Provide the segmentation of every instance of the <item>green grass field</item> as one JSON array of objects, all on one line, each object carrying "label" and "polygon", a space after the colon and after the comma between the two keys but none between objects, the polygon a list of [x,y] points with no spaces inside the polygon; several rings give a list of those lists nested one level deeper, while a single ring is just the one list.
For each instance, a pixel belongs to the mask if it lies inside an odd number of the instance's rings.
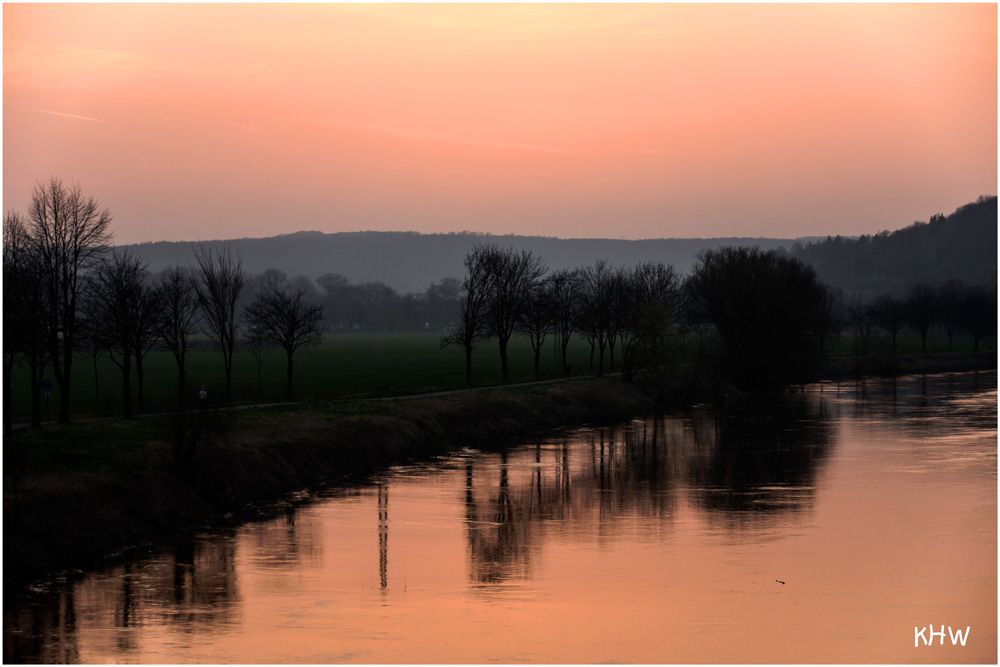
[{"label": "green grass field", "polygon": [[[464,351],[459,347],[441,348],[438,333],[353,333],[327,335],[320,347],[298,351],[295,357],[294,384],[295,400],[382,396],[464,388]],[[109,359],[98,359],[96,375],[92,356],[79,354],[73,368],[71,413],[77,417],[121,415],[121,372]],[[232,403],[275,402],[285,401],[285,358],[282,350],[271,350],[263,361],[259,391],[256,361],[249,351],[238,352],[234,358]],[[145,412],[161,412],[175,407],[177,369],[171,353],[153,350],[145,357]],[[226,395],[222,354],[216,350],[200,349],[188,353],[186,395],[195,402],[199,386],[206,385],[212,405],[223,404]],[[495,340],[483,344],[473,352],[474,384],[478,386],[501,384],[500,356]],[[514,337],[508,349],[510,382],[533,381],[533,354],[527,339]],[[14,422],[27,422],[30,418],[29,383],[25,369],[15,369],[12,386]],[[574,339],[567,350],[574,375],[589,374],[589,346],[581,339]],[[562,371],[550,336],[541,355],[541,378],[562,377]],[[54,383],[49,398],[42,398],[42,418],[46,421],[59,415],[59,396],[51,370],[46,374]],[[855,355],[853,336],[845,333],[837,346],[829,342],[824,352],[836,355]],[[897,341],[897,353],[920,353],[920,337],[906,333]],[[928,337],[928,353],[948,351],[947,337],[937,334]],[[885,336],[873,336],[868,348],[871,355],[887,352]],[[954,350],[972,352],[972,339],[955,335]],[[983,351],[995,348],[996,340],[994,336],[979,345]],[[138,384],[133,372],[132,381],[133,409]]]},{"label": "green grass field", "polygon": [[[327,335],[320,347],[298,351],[295,356],[294,379],[295,399],[362,397],[454,389],[465,387],[464,351],[459,347],[440,348],[440,335],[429,333],[365,333]],[[120,414],[123,410],[121,396],[121,371],[109,359],[98,359],[96,378],[92,356],[79,354],[74,361],[71,392],[73,416],[100,416]],[[271,350],[261,366],[261,393],[258,389],[257,364],[249,351],[236,352],[232,377],[233,402],[285,401],[285,356],[283,350]],[[177,368],[170,352],[150,351],[144,362],[145,412],[167,411],[176,404]],[[187,353],[187,394],[195,401],[199,386],[206,385],[211,403],[217,403],[225,396],[225,376],[221,351],[199,350]],[[483,343],[473,354],[474,385],[501,384],[500,357],[496,341]],[[533,353],[526,338],[513,338],[508,351],[510,382],[533,381]],[[24,422],[30,419],[29,380],[25,369],[15,369],[12,386],[14,422]],[[588,372],[589,345],[576,339],[568,347],[569,361],[575,375]],[[550,337],[541,356],[542,378],[560,377],[562,372]],[[51,369],[45,374],[54,382],[50,397],[42,399],[42,420],[58,417],[59,395]],[[137,381],[133,370],[132,391],[134,408]]]}]

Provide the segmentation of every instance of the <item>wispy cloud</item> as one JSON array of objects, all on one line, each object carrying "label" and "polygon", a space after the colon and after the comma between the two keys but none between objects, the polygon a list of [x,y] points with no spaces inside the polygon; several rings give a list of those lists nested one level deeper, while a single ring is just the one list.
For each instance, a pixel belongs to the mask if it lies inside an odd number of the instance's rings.
[{"label": "wispy cloud", "polygon": [[28,108],[28,110],[47,114],[70,118],[94,122],[106,122],[102,120],[73,114],[34,108]]}]

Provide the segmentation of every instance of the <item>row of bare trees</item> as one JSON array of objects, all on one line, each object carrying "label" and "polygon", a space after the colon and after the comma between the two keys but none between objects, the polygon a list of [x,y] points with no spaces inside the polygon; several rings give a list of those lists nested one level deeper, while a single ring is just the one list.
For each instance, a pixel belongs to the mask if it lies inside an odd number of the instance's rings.
[{"label": "row of bare trees", "polygon": [[509,381],[507,344],[515,333],[528,339],[533,350],[535,375],[539,375],[542,346],[549,335],[554,335],[561,354],[563,368],[567,370],[567,347],[574,333],[582,336],[591,346],[591,368],[597,353],[598,372],[603,374],[605,351],[609,356],[612,369],[616,345],[622,354],[624,372],[629,373],[637,362],[656,363],[665,347],[665,338],[680,318],[681,282],[673,267],[651,262],[631,268],[613,267],[603,260],[593,266],[547,273],[545,261],[528,251],[481,243],[470,250],[465,259],[466,276],[463,283],[458,324],[442,341],[442,345],[457,345],[465,348],[466,382],[472,384],[472,351],[482,342],[496,340],[500,353],[502,380]]},{"label": "row of bare trees", "polygon": [[968,285],[959,280],[950,280],[937,287],[922,283],[914,284],[902,297],[892,293],[880,295],[867,301],[855,295],[845,300],[842,295],[834,306],[833,318],[840,329],[848,329],[853,333],[858,353],[864,355],[870,351],[872,336],[876,331],[882,332],[888,342],[889,354],[896,354],[899,336],[904,330],[912,331],[921,338],[921,351],[927,350],[927,338],[935,328],[940,328],[947,337],[949,350],[953,349],[955,335],[960,332],[972,337],[974,352],[978,354],[983,338],[996,333],[997,307],[997,289],[982,285]]},{"label": "row of bare trees", "polygon": [[32,426],[41,425],[41,395],[45,370],[51,368],[59,390],[59,422],[68,422],[71,408],[70,391],[74,357],[88,351],[97,367],[98,358],[107,356],[121,371],[124,415],[132,415],[132,375],[135,371],[137,409],[144,409],[144,358],[154,348],[170,350],[178,368],[178,404],[183,405],[186,389],[186,361],[192,338],[201,331],[222,352],[227,396],[231,394],[233,355],[244,340],[239,333],[243,327],[249,341],[281,348],[286,352],[287,394],[292,395],[293,357],[297,350],[320,343],[323,306],[304,301],[304,290],[292,290],[286,279],[259,286],[248,303],[240,303],[247,279],[241,260],[222,247],[195,246],[195,267],[173,266],[153,278],[146,263],[126,249],[111,249],[111,213],[83,194],[81,188],[53,178],[34,187],[27,217],[10,210],[3,220],[4,430],[12,427],[12,378],[15,365],[27,366],[30,381]]}]

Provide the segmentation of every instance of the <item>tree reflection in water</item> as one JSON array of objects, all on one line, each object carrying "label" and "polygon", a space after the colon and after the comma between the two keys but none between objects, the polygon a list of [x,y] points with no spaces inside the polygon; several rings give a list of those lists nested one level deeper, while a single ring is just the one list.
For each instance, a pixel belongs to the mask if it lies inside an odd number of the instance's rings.
[{"label": "tree reflection in water", "polygon": [[137,562],[116,566],[78,581],[55,582],[29,600],[18,599],[5,606],[6,627],[4,649],[4,662],[88,662],[77,649],[77,627],[82,626],[108,628],[100,637],[116,655],[127,656],[141,647],[138,637],[145,625],[162,625],[182,634],[219,632],[238,620],[239,600],[235,569],[235,531],[231,529],[206,536],[189,537],[178,541],[173,550]]},{"label": "tree reflection in water", "polygon": [[767,528],[770,522],[784,520],[813,505],[816,475],[829,454],[833,432],[823,400],[808,400],[800,394],[771,397],[766,405],[757,402],[725,415],[702,409],[682,418],[674,417],[635,421],[621,426],[574,431],[573,438],[584,438],[585,447],[572,446],[564,437],[465,463],[465,501],[470,580],[477,584],[492,584],[529,577],[532,557],[546,531],[606,541],[627,530],[655,534],[671,525],[679,502],[692,504],[709,521],[730,528]]}]

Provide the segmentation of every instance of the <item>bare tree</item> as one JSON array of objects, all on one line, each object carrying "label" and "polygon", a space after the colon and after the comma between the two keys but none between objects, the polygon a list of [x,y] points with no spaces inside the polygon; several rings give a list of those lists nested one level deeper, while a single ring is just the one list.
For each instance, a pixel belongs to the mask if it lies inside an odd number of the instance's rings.
[{"label": "bare tree", "polygon": [[197,328],[200,314],[197,295],[195,278],[188,269],[175,266],[162,272],[159,278],[158,287],[162,304],[156,324],[158,334],[164,345],[173,354],[178,370],[178,405],[183,405],[186,386],[186,355],[190,338]]},{"label": "bare tree", "polygon": [[922,351],[926,351],[926,339],[931,327],[935,324],[938,318],[937,297],[935,290],[931,287],[923,283],[916,283],[911,289],[905,303],[907,322],[920,334],[922,345]]},{"label": "bare tree", "polygon": [[52,326],[48,328],[49,351],[60,393],[59,422],[69,422],[71,375],[77,328],[77,309],[83,274],[109,245],[112,237],[109,228],[112,218],[110,211],[101,208],[95,199],[85,197],[77,183],[67,187],[58,179],[52,178],[46,183],[39,183],[33,189],[29,208],[30,234],[42,267],[49,315],[52,319]]},{"label": "bare tree", "polygon": [[303,298],[304,292],[300,290],[293,295],[277,289],[272,289],[258,294],[244,310],[244,316],[255,335],[271,341],[286,352],[287,394],[289,398],[293,396],[293,354],[301,348],[318,345],[322,339],[320,326],[323,316],[323,306],[316,304],[309,304]]},{"label": "bare tree", "polygon": [[949,351],[953,350],[953,337],[961,323],[961,300],[966,287],[963,281],[958,279],[952,279],[941,285],[938,289],[939,316],[948,338],[948,345]]},{"label": "bare tree", "polygon": [[534,373],[537,378],[540,374],[540,358],[542,346],[546,337],[553,329],[552,321],[553,303],[550,285],[545,281],[540,281],[530,288],[523,310],[515,325],[515,331],[528,338],[534,354]]},{"label": "bare tree", "polygon": [[238,323],[237,306],[246,278],[241,259],[238,254],[234,259],[227,246],[213,250],[209,247],[203,245],[194,247],[200,280],[196,285],[196,292],[203,317],[202,322],[205,332],[223,354],[227,395],[231,397],[231,383],[233,356],[236,348]]},{"label": "bare tree", "polygon": [[486,261],[488,246],[477,244],[467,254],[464,261],[466,272],[462,287],[462,296],[460,301],[458,326],[441,340],[442,347],[450,345],[462,345],[465,352],[466,384],[472,385],[472,352],[477,343],[489,338],[489,329],[486,317],[490,293],[490,275],[487,270]]},{"label": "bare tree", "polygon": [[145,409],[144,390],[144,360],[148,352],[155,346],[159,339],[158,319],[162,308],[161,295],[157,287],[149,281],[148,270],[144,276],[144,283],[136,309],[133,331],[133,342],[136,364],[137,394],[137,407],[140,411]]},{"label": "bare tree", "polygon": [[4,431],[10,431],[13,425],[12,382],[13,368],[23,362],[29,368],[31,404],[31,423],[33,427],[41,426],[41,384],[45,366],[48,360],[48,339],[46,334],[49,323],[47,315],[43,276],[37,253],[33,247],[25,221],[19,213],[11,211],[5,215],[3,223],[3,342],[4,364]]},{"label": "bare tree", "polygon": [[488,278],[489,295],[486,317],[491,334],[497,338],[501,359],[502,379],[505,384],[509,380],[507,347],[518,320],[525,308],[531,291],[547,270],[542,259],[525,250],[518,252],[511,247],[505,248],[487,245],[484,254],[484,261]]},{"label": "bare tree", "polygon": [[897,344],[897,338],[905,323],[905,308],[902,302],[890,295],[886,294],[876,298],[871,305],[871,314],[873,323],[887,333],[890,338],[890,353],[895,355]]},{"label": "bare tree", "polygon": [[657,369],[666,350],[668,334],[681,317],[682,296],[680,279],[674,267],[658,262],[645,262],[633,268],[627,275],[624,284],[623,310],[619,327],[623,362],[623,376],[628,380],[641,364]]},{"label": "bare tree", "polygon": [[847,323],[854,330],[856,351],[863,357],[867,354],[871,330],[875,322],[875,309],[872,304],[865,302],[859,294],[855,293],[851,296],[848,306]]},{"label": "bare tree", "polygon": [[251,353],[254,359],[257,369],[257,394],[258,400],[263,400],[262,368],[263,360],[271,350],[272,342],[265,336],[263,331],[256,322],[249,322],[244,337],[244,342],[245,346]]},{"label": "bare tree", "polygon": [[107,351],[109,358],[120,368],[122,375],[122,397],[125,417],[132,417],[131,383],[132,361],[138,353],[136,347],[137,331],[153,289],[147,284],[148,266],[135,256],[129,256],[127,248],[122,251],[114,250],[109,257],[103,259],[88,276],[86,283],[87,290],[84,301],[86,316],[86,327],[89,337]]},{"label": "bare tree", "polygon": [[974,344],[974,351],[977,355],[980,343],[986,336],[997,333],[997,290],[995,286],[991,289],[984,286],[974,286],[965,289],[961,299],[960,317],[963,327],[972,335]]},{"label": "bare tree", "polygon": [[591,358],[591,367],[593,367],[593,351],[596,346],[599,355],[598,374],[604,374],[604,355],[613,326],[614,310],[614,300],[615,272],[606,260],[598,260],[593,267],[587,267],[582,271],[583,286],[581,307],[577,313],[577,325],[582,334],[591,342],[592,349]]},{"label": "bare tree", "polygon": [[567,362],[567,347],[576,329],[575,325],[580,302],[583,283],[581,271],[579,269],[554,271],[548,279],[552,303],[552,313],[553,325],[561,350],[561,363],[565,373],[570,371]]}]

